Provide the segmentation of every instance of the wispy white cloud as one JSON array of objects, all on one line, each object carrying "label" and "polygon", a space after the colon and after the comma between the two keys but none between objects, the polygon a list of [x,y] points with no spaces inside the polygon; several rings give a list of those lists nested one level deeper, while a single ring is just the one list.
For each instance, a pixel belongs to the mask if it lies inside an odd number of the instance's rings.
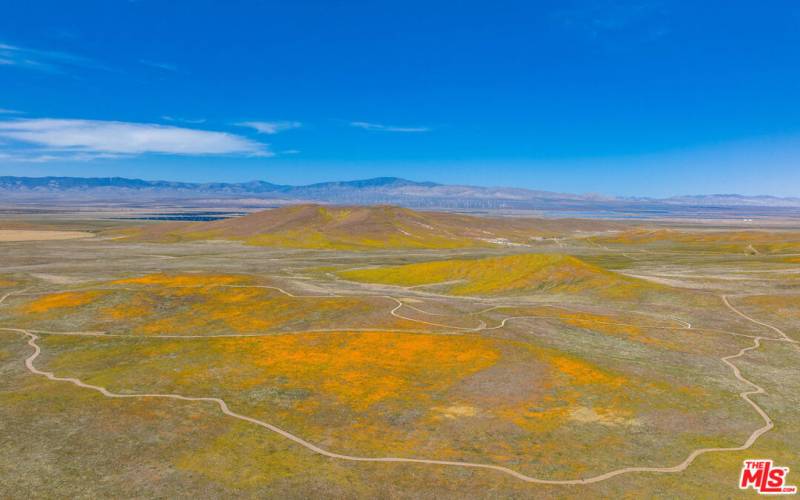
[{"label": "wispy white cloud", "polygon": [[108,70],[108,68],[97,62],[88,58],[68,53],[53,51],[48,51],[32,49],[4,43],[0,43],[0,65],[12,66],[24,69],[53,73],[63,73],[72,68],[78,68]]},{"label": "wispy white cloud", "polygon": [[14,143],[1,146],[4,154],[26,158],[30,161],[44,161],[60,159],[90,159],[147,154],[148,153],[174,155],[220,155],[273,156],[266,145],[235,134],[154,124],[91,120],[77,120],[44,118],[0,121],[0,138]]},{"label": "wispy white cloud", "polygon": [[108,154],[86,153],[61,153],[53,154],[43,153],[33,150],[24,150],[13,153],[0,153],[0,160],[10,161],[24,163],[45,163],[55,161],[67,161],[82,162],[100,159],[110,159],[119,158],[124,155]]},{"label": "wispy white cloud", "polygon": [[389,132],[412,133],[428,132],[432,129],[428,127],[415,126],[413,127],[403,126],[397,126],[380,124],[360,121],[350,122],[350,126],[366,130],[374,131]]},{"label": "wispy white cloud", "polygon": [[178,68],[174,65],[170,63],[154,61],[142,59],[138,62],[146,66],[171,72],[177,72]]},{"label": "wispy white cloud", "polygon": [[262,134],[272,135],[284,131],[302,127],[302,123],[295,121],[275,121],[271,122],[261,121],[248,121],[246,122],[240,122],[235,124],[236,126],[251,128]]},{"label": "wispy white cloud", "polygon": [[167,115],[164,115],[160,117],[166,121],[173,122],[191,124],[195,125],[204,123],[207,121],[205,118],[201,118],[191,119],[179,117],[175,117]]},{"label": "wispy white cloud", "polygon": [[17,110],[5,108],[0,108],[0,114],[22,114],[22,112]]}]

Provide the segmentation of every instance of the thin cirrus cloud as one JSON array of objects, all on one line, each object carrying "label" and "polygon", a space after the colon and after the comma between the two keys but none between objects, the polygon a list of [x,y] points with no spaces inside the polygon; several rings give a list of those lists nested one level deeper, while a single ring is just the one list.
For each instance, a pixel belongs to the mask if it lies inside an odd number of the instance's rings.
[{"label": "thin cirrus cloud", "polygon": [[11,143],[2,145],[4,154],[23,161],[82,160],[147,154],[184,155],[236,155],[266,157],[274,155],[266,145],[235,134],[154,124],[111,121],[60,119],[33,119],[0,121],[0,138]]},{"label": "thin cirrus cloud", "polygon": [[108,70],[105,66],[89,58],[62,52],[38,50],[4,43],[0,43],[0,65],[50,73],[64,73],[71,69],[78,68]]},{"label": "thin cirrus cloud", "polygon": [[17,110],[5,108],[0,108],[0,114],[22,114],[22,112]]},{"label": "thin cirrus cloud", "polygon": [[23,151],[16,153],[0,153],[0,160],[27,163],[44,163],[56,161],[87,161],[106,158],[117,158],[121,155],[110,154],[90,153],[72,153],[48,154],[35,151]]},{"label": "thin cirrus cloud", "polygon": [[205,123],[207,120],[204,118],[198,118],[194,119],[170,116],[171,115],[164,115],[160,117],[165,121],[191,124],[195,125]]},{"label": "thin cirrus cloud", "polygon": [[367,122],[359,121],[350,122],[350,126],[364,130],[375,131],[388,132],[411,133],[429,132],[431,129],[428,127],[422,127],[418,126],[412,127],[387,125]]},{"label": "thin cirrus cloud", "polygon": [[269,122],[263,121],[249,121],[245,122],[239,122],[234,125],[253,129],[262,134],[273,135],[284,131],[302,127],[302,123],[295,121],[273,121]]}]

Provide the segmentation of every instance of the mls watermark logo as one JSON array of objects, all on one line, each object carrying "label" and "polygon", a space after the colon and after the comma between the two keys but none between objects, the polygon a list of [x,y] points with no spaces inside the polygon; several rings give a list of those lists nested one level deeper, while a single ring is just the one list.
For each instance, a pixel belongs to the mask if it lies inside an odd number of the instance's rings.
[{"label": "mls watermark logo", "polygon": [[752,487],[760,494],[797,494],[797,487],[786,484],[787,476],[790,468],[773,466],[773,461],[766,459],[756,459],[754,460],[745,460],[742,468],[740,477],[739,488],[744,490]]}]

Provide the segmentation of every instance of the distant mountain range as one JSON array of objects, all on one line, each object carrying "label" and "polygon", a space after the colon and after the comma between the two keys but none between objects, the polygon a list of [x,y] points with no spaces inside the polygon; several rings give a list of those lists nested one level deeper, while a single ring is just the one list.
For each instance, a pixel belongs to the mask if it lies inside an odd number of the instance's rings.
[{"label": "distant mountain range", "polygon": [[728,194],[671,197],[666,199],[617,197],[592,194],[577,195],[508,187],[486,187],[438,184],[431,182],[417,182],[394,177],[384,177],[362,180],[320,183],[301,186],[282,185],[261,181],[238,183],[196,183],[142,180],[117,177],[99,178],[59,177],[20,177],[0,176],[0,201],[12,204],[21,202],[43,204],[84,204],[88,205],[121,204],[143,205],[154,202],[207,206],[232,205],[257,208],[265,206],[304,202],[343,204],[389,204],[415,208],[481,210],[532,210],[576,212],[587,211],[637,212],[646,211],[681,211],[680,207],[741,208],[800,209],[800,198],[782,198],[770,196],[747,196]]}]

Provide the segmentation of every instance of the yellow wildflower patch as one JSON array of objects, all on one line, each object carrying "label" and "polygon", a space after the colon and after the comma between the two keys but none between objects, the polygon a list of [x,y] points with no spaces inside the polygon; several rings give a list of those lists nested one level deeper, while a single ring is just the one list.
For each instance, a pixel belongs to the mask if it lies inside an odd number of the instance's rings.
[{"label": "yellow wildflower patch", "polygon": [[262,374],[261,381],[273,379],[286,380],[288,385],[301,389],[319,390],[356,409],[365,409],[376,403],[393,399],[416,400],[433,391],[446,389],[457,380],[492,365],[500,357],[491,340],[478,337],[378,332],[358,332],[354,333],[319,333],[284,335],[245,340],[237,339],[226,340],[217,344],[223,353],[247,356],[243,362],[259,367]]},{"label": "yellow wildflower patch", "polygon": [[132,278],[118,280],[111,282],[111,284],[124,285],[130,284],[139,285],[156,285],[164,287],[203,287],[225,285],[242,284],[251,282],[253,279],[247,276],[229,275],[201,274],[178,274],[174,275],[159,273]]},{"label": "yellow wildflower patch", "polygon": [[586,362],[570,357],[560,355],[551,357],[551,362],[557,370],[571,378],[573,384],[580,385],[595,384],[607,386],[611,388],[619,387],[626,383],[626,379],[620,376],[612,375]]},{"label": "yellow wildflower patch", "polygon": [[698,250],[726,253],[745,253],[750,254],[787,252],[800,250],[800,233],[787,231],[760,231],[756,230],[738,231],[720,231],[714,230],[682,231],[671,229],[659,229],[655,230],[641,229],[634,229],[609,236],[591,239],[603,244],[618,244],[623,245],[640,244],[645,245],[662,244],[677,245]]},{"label": "yellow wildflower patch", "polygon": [[441,284],[447,288],[448,292],[457,295],[489,295],[506,293],[535,292],[575,293],[586,292],[595,292],[610,296],[620,296],[631,295],[654,287],[654,285],[620,275],[585,262],[575,257],[566,255],[525,254],[502,257],[495,257],[472,260],[446,260],[377,268],[349,270],[337,273],[348,280],[404,286],[413,286]]},{"label": "yellow wildflower patch", "polygon": [[36,314],[43,313],[58,309],[74,308],[86,305],[94,301],[107,292],[101,291],[82,291],[78,292],[65,292],[46,295],[35,300],[23,306],[23,312]]},{"label": "yellow wildflower patch", "polygon": [[631,382],[625,377],[605,370],[589,362],[551,349],[529,345],[520,344],[520,347],[528,351],[546,367],[548,373],[541,381],[542,396],[536,398],[505,405],[500,404],[493,408],[494,414],[529,432],[541,433],[550,431],[569,424],[570,415],[585,406],[583,399],[588,401],[599,400],[607,402],[606,413],[631,415],[630,410],[621,406],[622,402],[617,397]]}]

